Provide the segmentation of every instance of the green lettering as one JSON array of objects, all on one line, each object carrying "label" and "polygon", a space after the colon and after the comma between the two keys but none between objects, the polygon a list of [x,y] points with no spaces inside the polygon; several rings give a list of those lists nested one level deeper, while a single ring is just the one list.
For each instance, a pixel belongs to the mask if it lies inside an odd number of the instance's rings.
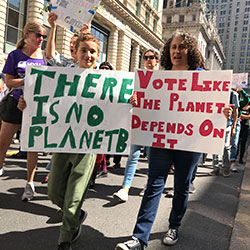
[{"label": "green lettering", "polygon": [[97,143],[100,142],[100,144],[103,140],[103,138],[99,136],[102,135],[104,132],[104,130],[97,130],[95,134],[95,135],[92,148],[95,149],[99,149],[101,146],[102,145]]},{"label": "green lettering", "polygon": [[104,114],[102,110],[96,105],[94,106],[92,106],[89,110],[87,117],[87,122],[89,126],[96,126],[100,124],[103,120],[104,118]]},{"label": "green lettering", "polygon": [[82,144],[83,144],[85,138],[87,147],[88,148],[90,147],[90,145],[92,138],[93,134],[92,132],[88,132],[90,133],[88,134],[87,130],[85,130],[82,135],[80,139],[80,148],[79,146],[80,150],[82,148]]},{"label": "green lettering", "polygon": [[106,76],[103,86],[102,93],[100,99],[103,100],[105,99],[108,89],[110,88],[109,94],[109,98],[110,102],[113,102],[113,89],[117,84],[117,80],[114,78],[107,78]]},{"label": "green lettering", "polygon": [[126,140],[127,142],[129,134],[127,130],[121,128],[119,134],[117,143],[116,148],[116,152],[124,152],[125,148],[126,150],[127,145]]},{"label": "green lettering", "polygon": [[42,127],[38,126],[32,126],[34,127],[30,127],[29,130],[29,141],[28,146],[30,147],[34,147],[34,138],[35,136],[39,136],[41,135],[43,131]]},{"label": "green lettering", "polygon": [[129,98],[125,98],[125,96],[126,94],[130,96],[132,95],[133,89],[127,89],[128,84],[130,86],[131,86],[133,82],[133,79],[123,79],[122,85],[120,91],[119,96],[118,103],[127,103],[129,102]]},{"label": "green lettering", "polygon": [[41,90],[42,76],[44,75],[50,78],[54,79],[56,73],[57,72],[53,71],[40,70],[32,68],[31,71],[31,75],[37,74],[35,85],[34,91],[34,95],[39,94],[40,94]]},{"label": "green lettering", "polygon": [[70,126],[69,128],[66,132],[59,146],[61,148],[63,148],[65,145],[69,137],[69,139],[71,148],[76,148],[75,138],[74,137],[73,132]]},{"label": "green lettering", "polygon": [[74,102],[70,108],[66,117],[65,123],[69,123],[70,121],[71,115],[72,117],[73,109],[74,111],[76,118],[78,124],[79,122],[81,117],[82,111],[82,104],[79,104],[79,109],[76,102]]},{"label": "green lettering", "polygon": [[59,117],[57,113],[54,109],[54,105],[59,104],[59,99],[58,101],[54,102],[50,107],[49,111],[52,116],[54,116],[55,119],[51,121],[51,124],[54,124],[58,121]]},{"label": "green lettering", "polygon": [[96,87],[97,85],[97,83],[95,83],[94,84],[93,79],[99,79],[101,76],[101,74],[88,74],[85,80],[84,86],[83,89],[81,96],[83,97],[90,98],[94,98],[95,94],[96,93],[90,92],[89,93],[89,88],[92,87]]},{"label": "green lettering", "polygon": [[107,131],[105,132],[105,136],[109,136],[108,147],[108,151],[112,150],[111,149],[113,136],[114,134],[118,134],[119,132],[119,130],[117,129],[109,131]]},{"label": "green lettering", "polygon": [[48,144],[48,127],[49,126],[45,127],[45,132],[44,143],[44,147],[47,148],[56,148],[57,146],[57,144],[56,143],[52,143]]},{"label": "green lettering", "polygon": [[38,102],[36,116],[33,116],[32,119],[32,125],[37,124],[45,124],[46,122],[47,117],[46,116],[42,116],[43,110],[43,103],[47,103],[49,96],[35,96],[34,99],[34,101]]},{"label": "green lettering", "polygon": [[79,83],[80,77],[79,75],[75,75],[73,81],[74,82],[68,82],[67,79],[68,74],[60,74],[58,78],[57,85],[54,95],[54,97],[60,97],[64,96],[65,86],[70,86],[68,94],[68,96],[76,96],[77,92],[77,88]]}]

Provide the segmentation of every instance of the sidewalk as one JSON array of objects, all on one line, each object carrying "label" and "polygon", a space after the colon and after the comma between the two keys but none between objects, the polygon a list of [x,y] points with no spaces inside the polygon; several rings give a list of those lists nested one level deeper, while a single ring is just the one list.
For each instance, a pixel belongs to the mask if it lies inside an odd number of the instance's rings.
[{"label": "sidewalk", "polygon": [[[238,165],[239,173],[233,173],[227,179],[222,176],[207,176],[212,169],[211,160],[209,158],[204,167],[198,169],[195,185],[197,189],[195,194],[190,195],[189,205],[180,230],[179,242],[170,250],[250,250],[250,203],[249,199],[250,193],[250,164],[248,160],[245,172],[243,165]],[[50,157],[40,155],[38,169],[35,179],[36,193],[35,199],[27,203],[20,201],[26,177],[25,160],[6,159],[5,174],[0,180],[0,250],[56,250],[56,244],[60,224],[56,213],[57,207],[51,204],[47,197],[47,185],[39,183],[47,173],[45,167]],[[107,178],[97,179],[95,190],[89,190],[88,195],[83,207],[88,211],[88,216],[82,227],[82,233],[78,241],[72,245],[73,250],[113,250],[116,244],[130,239],[136,219],[141,200],[139,193],[146,182],[147,174],[147,162],[141,157],[138,167],[130,192],[129,201],[125,203],[118,203],[113,199],[112,194],[119,189],[122,182],[127,157],[122,157],[122,168],[110,172]],[[161,240],[168,227],[168,220],[172,199],[164,197],[166,192],[173,184],[173,175],[170,175],[165,186],[165,192],[162,196],[157,217],[152,229],[148,250],[164,250],[171,248],[162,245]]]}]

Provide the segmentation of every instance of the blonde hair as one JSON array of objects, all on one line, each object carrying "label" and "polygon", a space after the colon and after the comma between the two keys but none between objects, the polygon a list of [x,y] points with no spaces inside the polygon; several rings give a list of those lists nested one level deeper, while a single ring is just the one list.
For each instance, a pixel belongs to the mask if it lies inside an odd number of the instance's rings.
[{"label": "blonde hair", "polygon": [[81,34],[78,38],[75,45],[76,51],[78,50],[80,43],[80,42],[89,41],[95,42],[97,44],[98,52],[100,52],[100,44],[98,39],[91,33],[84,33],[86,34]]},{"label": "blonde hair", "polygon": [[23,33],[23,37],[18,41],[16,45],[16,49],[23,49],[23,47],[24,47],[26,43],[25,41],[26,35],[30,32],[38,33],[42,31],[46,31],[46,28],[41,24],[37,22],[29,22],[24,26]]}]

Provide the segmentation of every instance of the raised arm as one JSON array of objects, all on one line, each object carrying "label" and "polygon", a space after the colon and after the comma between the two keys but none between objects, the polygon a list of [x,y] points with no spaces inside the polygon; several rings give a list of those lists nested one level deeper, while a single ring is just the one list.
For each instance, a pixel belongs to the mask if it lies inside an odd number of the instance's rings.
[{"label": "raised arm", "polygon": [[48,16],[48,21],[51,27],[50,33],[48,39],[46,46],[46,57],[49,59],[51,59],[55,57],[55,41],[56,25],[55,21],[57,20],[57,15],[53,13],[49,13]]}]

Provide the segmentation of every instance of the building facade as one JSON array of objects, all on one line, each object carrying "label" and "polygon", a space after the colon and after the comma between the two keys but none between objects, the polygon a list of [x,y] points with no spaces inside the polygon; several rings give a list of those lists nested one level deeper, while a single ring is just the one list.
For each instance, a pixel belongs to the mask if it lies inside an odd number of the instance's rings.
[{"label": "building facade", "polygon": [[185,31],[191,34],[197,38],[199,47],[202,54],[205,60],[206,68],[212,70],[218,70],[222,68],[225,57],[222,44],[218,35],[218,31],[216,27],[216,20],[215,16],[207,12],[206,6],[206,2],[201,0],[165,0],[163,14],[162,18],[163,32],[162,36],[164,40],[169,39],[175,30],[179,29]]},{"label": "building facade", "polygon": [[[136,68],[143,67],[142,59],[142,55],[144,51],[150,48],[159,51],[163,45],[162,34],[162,12],[163,0],[103,0],[93,19],[91,27],[91,31],[99,39],[101,47],[99,62],[107,60],[118,70],[132,71]],[[48,5],[47,0],[0,0],[0,68],[1,70],[9,52],[15,49],[15,45],[22,36],[22,31],[24,24],[28,21],[38,21],[44,24],[47,28],[48,34],[50,28],[47,22],[47,12],[44,11],[44,4]],[[66,56],[70,57],[69,46],[70,40],[73,34],[67,29],[58,26],[56,36],[56,50]]]},{"label": "building facade", "polygon": [[219,34],[223,43],[224,48],[224,52],[226,57],[223,68],[226,69],[232,69],[236,73],[246,72],[250,72],[250,12],[250,1],[246,0],[206,0],[207,8],[212,12],[216,12],[217,18],[217,25]]}]

